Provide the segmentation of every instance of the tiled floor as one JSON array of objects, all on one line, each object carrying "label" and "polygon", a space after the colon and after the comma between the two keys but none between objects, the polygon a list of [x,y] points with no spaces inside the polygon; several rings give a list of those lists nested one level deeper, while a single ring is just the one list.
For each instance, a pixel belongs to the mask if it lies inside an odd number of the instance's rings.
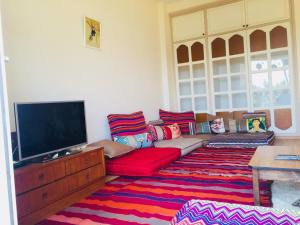
[{"label": "tiled floor", "polygon": [[[298,207],[292,206],[292,203],[299,199],[300,199],[300,183],[288,182],[283,182],[275,181],[272,186],[272,200],[274,208],[284,208],[296,210],[300,210],[300,207]],[[281,139],[277,138],[274,145],[280,146],[284,145],[284,146],[288,145],[289,146],[299,146],[300,148],[300,139]]]},{"label": "tiled floor", "polygon": [[292,205],[296,200],[300,199],[300,183],[284,182],[275,181],[272,185],[272,197],[273,207],[282,209],[283,208],[296,210],[300,210],[300,207],[296,207]]}]

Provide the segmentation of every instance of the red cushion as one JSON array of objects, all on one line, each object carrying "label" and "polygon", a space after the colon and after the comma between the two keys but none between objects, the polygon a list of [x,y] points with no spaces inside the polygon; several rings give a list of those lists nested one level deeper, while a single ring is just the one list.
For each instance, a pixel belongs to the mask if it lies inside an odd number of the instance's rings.
[{"label": "red cushion", "polygon": [[164,166],[167,165],[175,160],[180,157],[182,151],[178,148],[146,148],[144,149],[136,150],[129,153],[123,156],[117,158],[106,160],[106,169],[108,174],[115,175],[138,176],[147,176],[152,175],[155,171]]}]

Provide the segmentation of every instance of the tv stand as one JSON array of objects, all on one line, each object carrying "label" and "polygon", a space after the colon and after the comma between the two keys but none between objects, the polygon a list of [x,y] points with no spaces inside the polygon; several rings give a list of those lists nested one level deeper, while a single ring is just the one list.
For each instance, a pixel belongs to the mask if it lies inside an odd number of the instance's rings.
[{"label": "tv stand", "polygon": [[29,160],[30,163],[43,163],[54,160],[71,155],[77,154],[83,151],[81,149],[75,150],[67,149],[58,152],[52,153],[42,156],[34,158]]},{"label": "tv stand", "polygon": [[18,224],[23,225],[29,225],[36,224],[49,216],[54,214],[96,191],[105,184],[105,165],[103,147],[87,147],[79,153],[70,155],[46,162],[42,163],[32,163],[16,169],[14,171],[15,178],[16,196],[18,216]]}]

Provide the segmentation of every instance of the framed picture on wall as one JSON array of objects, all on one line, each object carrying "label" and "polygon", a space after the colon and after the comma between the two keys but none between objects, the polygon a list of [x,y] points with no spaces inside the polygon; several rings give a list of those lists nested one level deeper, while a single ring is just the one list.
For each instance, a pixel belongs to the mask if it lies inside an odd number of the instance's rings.
[{"label": "framed picture on wall", "polygon": [[84,43],[85,47],[97,49],[100,49],[101,29],[101,23],[98,21],[89,17],[84,16]]}]

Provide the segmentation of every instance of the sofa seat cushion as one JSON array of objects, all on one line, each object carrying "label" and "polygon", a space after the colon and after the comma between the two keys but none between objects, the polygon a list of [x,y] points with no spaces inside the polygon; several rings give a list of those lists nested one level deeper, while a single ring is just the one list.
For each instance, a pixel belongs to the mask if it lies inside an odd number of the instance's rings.
[{"label": "sofa seat cushion", "polygon": [[187,154],[192,151],[202,146],[202,139],[196,138],[186,138],[182,137],[180,138],[169,140],[164,140],[156,142],[154,142],[154,146],[157,147],[161,147],[161,148],[165,147],[180,148],[181,150],[181,154],[182,156]]},{"label": "sofa seat cushion", "polygon": [[147,176],[151,175],[156,171],[162,167],[167,165],[180,157],[180,148],[143,148],[145,149],[135,150],[127,154],[117,158],[111,159],[106,160],[106,169],[108,174],[113,175],[138,176]]}]

